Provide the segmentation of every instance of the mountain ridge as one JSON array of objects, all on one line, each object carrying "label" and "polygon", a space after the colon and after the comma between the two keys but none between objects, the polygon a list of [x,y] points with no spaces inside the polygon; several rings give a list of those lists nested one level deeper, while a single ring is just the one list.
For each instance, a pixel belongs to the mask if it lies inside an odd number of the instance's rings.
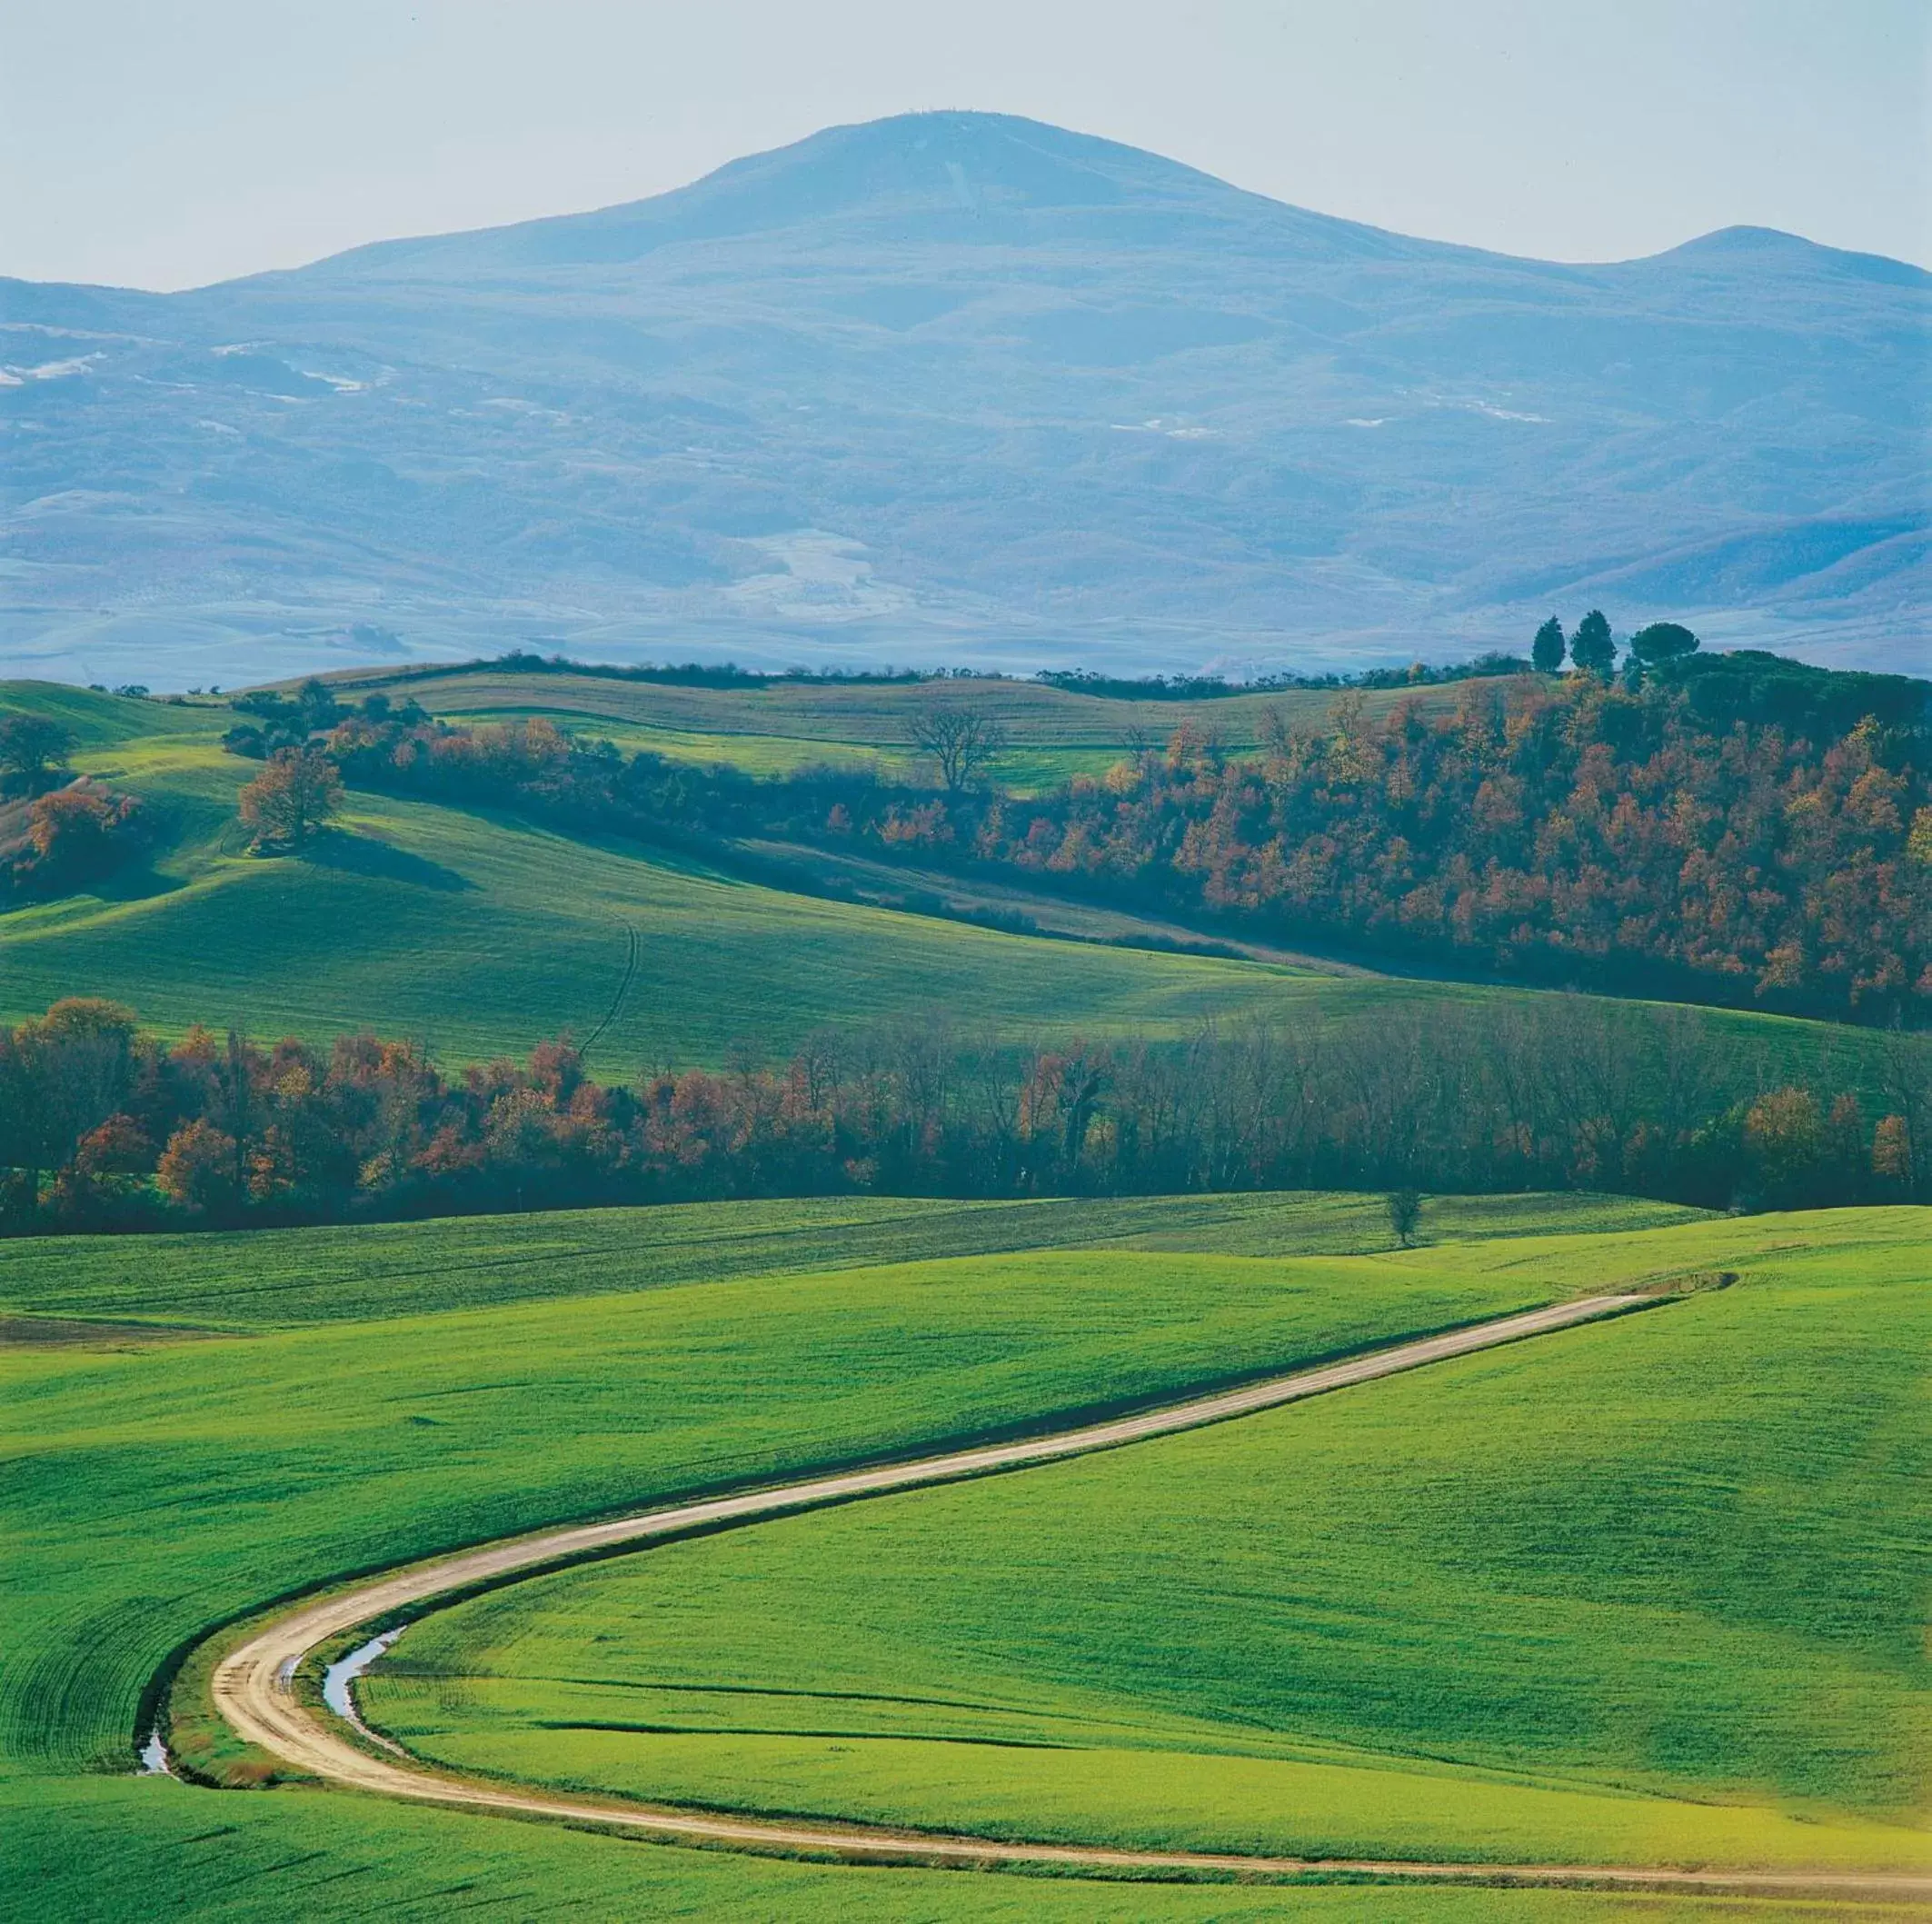
[{"label": "mountain ridge", "polygon": [[[771,162],[800,164],[842,137],[932,127],[963,120],[994,126],[1012,136],[1046,136],[1111,157],[1158,164],[1143,172],[1148,179],[1173,178],[1211,197],[1228,198],[1400,251],[1459,254],[1539,271],[1588,273],[1768,249],[1792,251],[1905,285],[1932,286],[1932,272],[1892,256],[1837,247],[1787,230],[1741,223],[1708,231],[1651,254],[1602,261],[1555,261],[1433,237],[1409,235],[1240,187],[1199,168],[1097,135],[1081,134],[1021,116],[936,110],[827,127],[803,140],[736,158],[681,186],[600,206],[445,232],[393,236],[357,244],[290,268],[274,269],[179,291],[189,295],[289,278],[357,263],[411,258],[433,250],[471,243],[642,222],[648,212],[686,204],[753,177]],[[151,292],[108,284],[68,283],[33,284],[0,275],[0,284],[83,288],[137,296]]]},{"label": "mountain ridge", "polygon": [[1681,615],[1725,640],[1887,667],[1923,633],[1932,274],[1765,229],[1726,228],[1630,263],[1550,264],[1399,235],[1276,202],[1140,149],[1012,117],[946,112],[829,129],[646,200],[504,226],[377,242],[309,264],[173,294],[0,281],[0,663],[73,676],[243,680],[340,662],[353,629],[380,626],[430,657],[538,640],[622,661],[678,650],[763,662],[953,660],[1180,669],[1351,665],[1517,644],[1547,598],[1623,597],[1613,622]]}]

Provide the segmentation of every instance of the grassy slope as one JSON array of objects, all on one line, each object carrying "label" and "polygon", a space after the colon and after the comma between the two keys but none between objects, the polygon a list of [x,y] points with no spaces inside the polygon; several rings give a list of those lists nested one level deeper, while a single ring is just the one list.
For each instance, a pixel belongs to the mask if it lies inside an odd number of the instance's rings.
[{"label": "grassy slope", "polygon": [[1922,1640],[1928,1450],[1920,1393],[1932,1320],[1920,1214],[1905,1211],[1727,1224],[1496,1251],[1502,1269],[1577,1280],[1610,1273],[1639,1245],[1746,1273],[1737,1289],[1237,1424],[1007,1480],[909,1495],[673,1548],[502,1590],[418,1624],[364,1695],[375,1719],[427,1752],[483,1769],[699,1802],[1193,1848],[1706,1861],[1925,1863],[1932,1839],[1895,1821],[1922,1806],[1932,1773],[1932,1673]]},{"label": "grassy slope", "polygon": [[[599,1073],[622,1078],[657,1063],[722,1065],[738,1044],[784,1052],[815,1026],[944,1012],[968,1032],[980,1024],[1058,1034],[1174,1036],[1210,1016],[1374,1022],[1387,1009],[1518,1002],[1531,992],[1369,977],[1343,979],[1267,964],[1030,939],[736,882],[636,848],[600,848],[502,818],[362,794],[353,796],[346,832],[301,862],[240,855],[234,795],[253,767],[218,749],[225,709],[128,702],[39,683],[0,684],[0,703],[57,712],[85,741],[79,764],[147,796],[164,818],[168,840],[153,872],[109,891],[0,914],[0,1020],[36,1013],[61,994],[100,993],[124,1000],[163,1032],[234,1022],[262,1037],[295,1032],[316,1040],[363,1028],[426,1039],[446,1062],[515,1054],[567,1028],[583,1039],[618,1004],[593,1061]],[[1738,1093],[1788,1076],[1869,1090],[1880,1042],[1867,1031],[1709,1010],[1698,1015],[1725,1040]],[[638,935],[637,968],[627,982],[628,930]]]},{"label": "grassy slope", "polygon": [[[1376,1253],[1392,1245],[1383,1199],[1352,1192],[1250,1194],[980,1202],[863,1197],[678,1205],[292,1230],[0,1241],[0,1311],[244,1330],[490,1307],[527,1300],[628,1292],[685,1283],[851,1269],[952,1256],[1090,1247],[1259,1257]],[[1594,1194],[1532,1194],[1427,1200],[1419,1237],[1426,1242],[1653,1228],[1700,1220],[1700,1212],[1671,1204]]]},{"label": "grassy slope", "polygon": [[114,994],[166,1030],[236,1019],[258,1032],[324,1035],[372,1023],[388,1032],[424,1036],[455,1060],[516,1052],[567,1027],[584,1037],[603,1020],[626,980],[628,929],[639,936],[639,965],[602,1051],[624,1074],[657,1061],[722,1062],[735,1042],[783,1049],[815,1026],[941,1004],[961,1022],[1169,1033],[1206,1015],[1280,1003],[1311,985],[1293,971],[1021,938],[747,885],[675,862],[588,845],[519,823],[434,806],[355,795],[342,834],[304,860],[262,861],[237,853],[233,797],[252,766],[220,752],[210,711],[93,699],[164,732],[93,746],[78,763],[151,798],[166,820],[170,842],[155,873],[103,900],[89,896],[11,912],[0,921],[0,1014],[29,1014],[64,992]]}]

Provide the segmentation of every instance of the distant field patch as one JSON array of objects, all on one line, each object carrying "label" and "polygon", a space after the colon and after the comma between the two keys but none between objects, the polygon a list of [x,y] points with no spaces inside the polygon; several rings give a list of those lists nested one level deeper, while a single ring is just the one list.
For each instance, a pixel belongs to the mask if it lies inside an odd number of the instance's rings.
[{"label": "distant field patch", "polygon": [[[919,759],[910,744],[911,719],[928,706],[968,705],[999,718],[1011,741],[991,771],[1002,783],[1021,793],[1039,793],[1080,773],[1097,774],[1123,758],[1143,739],[1163,743],[1182,728],[1220,741],[1231,751],[1252,751],[1272,716],[1303,726],[1317,723],[1332,709],[1338,692],[1287,689],[1203,701],[1131,701],[1089,694],[1025,681],[963,680],[901,684],[778,683],[753,688],[709,688],[483,669],[400,683],[396,689],[447,720],[483,721],[543,715],[571,730],[679,759],[727,763],[756,774],[786,773],[814,762],[871,763],[898,778],[914,773]],[[1367,713],[1381,713],[1405,697],[1432,707],[1454,702],[1459,692],[1452,687],[1370,692],[1362,697]],[[382,683],[376,674],[336,683],[344,692]]]}]

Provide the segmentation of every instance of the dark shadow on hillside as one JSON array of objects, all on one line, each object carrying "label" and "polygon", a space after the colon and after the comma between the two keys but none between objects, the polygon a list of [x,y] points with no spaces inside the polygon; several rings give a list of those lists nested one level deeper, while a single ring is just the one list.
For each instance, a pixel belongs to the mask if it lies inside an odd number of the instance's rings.
[{"label": "dark shadow on hillside", "polygon": [[144,901],[177,892],[187,885],[184,878],[148,867],[122,871],[111,876],[82,885],[85,892],[94,894],[104,902],[121,903]]},{"label": "dark shadow on hillside", "polygon": [[409,883],[446,892],[468,892],[474,884],[458,872],[389,842],[367,836],[328,831],[315,837],[302,852],[302,859],[315,868]]}]

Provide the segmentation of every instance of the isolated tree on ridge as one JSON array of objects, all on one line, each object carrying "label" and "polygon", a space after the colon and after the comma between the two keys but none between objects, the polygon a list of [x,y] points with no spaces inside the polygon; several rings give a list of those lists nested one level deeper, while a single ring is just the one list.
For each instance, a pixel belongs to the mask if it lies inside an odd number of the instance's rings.
[{"label": "isolated tree on ridge", "polygon": [[257,778],[243,788],[240,794],[241,819],[254,831],[256,848],[301,848],[321,828],[340,803],[342,790],[340,774],[332,760],[314,750],[278,750]]},{"label": "isolated tree on ridge", "polygon": [[947,792],[953,794],[964,790],[1007,743],[1007,732],[998,719],[979,710],[964,706],[933,704],[921,711],[912,717],[909,732],[911,743],[935,759]]},{"label": "isolated tree on ridge", "polygon": [[1566,640],[1560,621],[1553,615],[1539,628],[1534,638],[1531,653],[1532,665],[1536,672],[1553,675],[1560,669],[1566,651]]},{"label": "isolated tree on ridge", "polygon": [[1616,646],[1608,620],[1600,610],[1593,610],[1585,615],[1570,642],[1570,656],[1576,666],[1606,681],[1609,679],[1615,668]]}]

